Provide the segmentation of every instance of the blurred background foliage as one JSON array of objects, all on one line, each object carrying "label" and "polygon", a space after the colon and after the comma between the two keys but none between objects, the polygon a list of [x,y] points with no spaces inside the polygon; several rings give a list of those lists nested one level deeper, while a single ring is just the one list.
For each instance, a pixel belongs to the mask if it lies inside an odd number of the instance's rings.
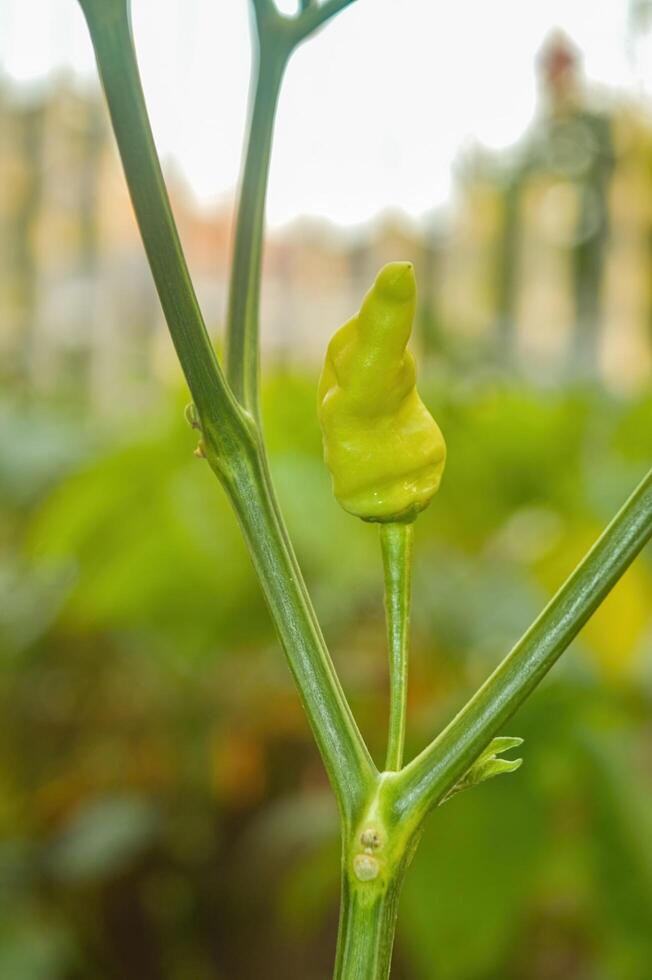
[{"label": "blurred background foliage", "polygon": [[[172,388],[147,409],[110,426],[67,404],[3,399],[2,493],[0,817],[0,976],[21,980],[104,978],[328,977],[337,914],[338,858],[337,815],[226,499],[203,463],[192,456],[195,438],[183,419],[184,394]],[[508,729],[525,738],[523,767],[516,775],[458,796],[435,813],[407,881],[398,938],[396,977],[456,979],[574,977],[645,980],[652,960],[652,808],[650,752],[652,691],[652,570],[649,552],[628,572],[552,676]],[[423,376],[422,390],[448,438],[450,462],[438,500],[418,521],[409,750],[418,751],[516,640],[645,470],[652,453],[652,398],[616,399],[593,385],[541,390],[487,373],[444,376],[434,369]],[[300,559],[352,705],[377,759],[382,759],[386,706],[384,630],[376,530],[349,518],[332,500],[315,414],[315,376],[276,370],[265,382],[265,420],[275,476]]]},{"label": "blurred background foliage", "polygon": [[[184,394],[136,232],[100,97],[64,82],[30,98],[3,82],[0,91],[0,236],[0,979],[12,980],[243,980],[329,977],[337,925],[339,853],[333,801],[232,515],[206,464],[191,455],[197,439],[183,420]],[[450,455],[441,491],[417,531],[408,752],[417,752],[451,716],[532,621],[651,464],[652,450],[651,350],[652,128],[648,109],[613,98],[596,107],[583,86],[577,52],[565,38],[556,36],[542,60],[545,105],[524,142],[508,154],[466,153],[454,207],[419,226],[395,216],[354,236],[301,221],[268,242],[263,297],[265,351],[264,416],[273,472],[298,554],[343,683],[376,759],[383,759],[388,695],[378,531],[349,518],[334,502],[322,458],[315,403],[317,368],[328,335],[352,312],[382,261],[410,257],[417,267],[421,295],[416,333],[422,394],[444,430]],[[396,947],[395,980],[650,980],[652,973],[652,559],[649,548],[631,568],[552,674],[503,734],[523,736],[524,765],[516,774],[457,796],[435,813],[407,879]],[[209,323],[218,335],[227,279],[231,206],[210,214],[193,209],[181,183],[171,179],[172,197]]]}]

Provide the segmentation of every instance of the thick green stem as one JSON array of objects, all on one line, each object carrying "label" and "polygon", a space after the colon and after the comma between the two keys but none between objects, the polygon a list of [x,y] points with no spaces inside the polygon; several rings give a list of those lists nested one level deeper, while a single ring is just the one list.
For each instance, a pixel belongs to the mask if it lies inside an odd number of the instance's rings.
[{"label": "thick green stem", "polygon": [[373,887],[373,882],[361,882],[345,871],[343,875],[337,953],[334,980],[385,980],[389,977],[402,877],[395,878],[381,891]]},{"label": "thick green stem", "polygon": [[561,588],[528,631],[474,696],[441,734],[395,778],[393,790],[397,817],[409,816],[410,822],[421,821],[425,815],[469,768],[480,753],[548,672],[652,536],[652,469],[609,525],[592,549]]},{"label": "thick green stem", "polygon": [[304,708],[336,794],[345,827],[351,826],[377,778],[377,772],[351,712],[326,646],[296,561],[275,505],[266,465],[260,454],[243,455],[233,479],[224,483],[238,518],[276,628],[298,688]]},{"label": "thick green stem", "polygon": [[405,873],[418,843],[419,831],[399,822],[391,810],[393,774],[383,773],[377,777],[354,826],[343,834],[341,906],[335,974],[335,980],[386,980],[389,975],[400,891]]},{"label": "thick green stem", "polygon": [[383,559],[389,662],[390,709],[387,753],[385,767],[386,771],[399,771],[402,765],[404,748],[407,704],[411,583],[413,524],[388,523],[380,525],[381,546]]},{"label": "thick green stem", "polygon": [[275,115],[281,83],[289,51],[285,43],[276,43],[274,35],[263,34],[259,41],[255,71],[254,94],[240,193],[231,275],[226,340],[226,374],[235,396],[256,418],[259,414],[258,396],[259,386],[259,313],[265,204]]}]

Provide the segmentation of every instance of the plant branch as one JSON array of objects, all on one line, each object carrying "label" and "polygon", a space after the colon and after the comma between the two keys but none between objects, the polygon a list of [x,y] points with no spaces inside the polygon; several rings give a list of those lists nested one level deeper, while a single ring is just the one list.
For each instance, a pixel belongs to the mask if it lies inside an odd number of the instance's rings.
[{"label": "plant branch", "polygon": [[397,817],[404,816],[410,822],[420,822],[428,811],[441,799],[470,767],[498,731],[541,681],[652,536],[652,469],[609,525],[592,549],[560,589],[532,626],[480,689],[440,735],[394,779],[392,790]]},{"label": "plant branch", "polygon": [[390,700],[389,730],[385,770],[390,771],[399,771],[402,765],[404,747],[407,701],[410,607],[413,524],[380,524],[381,545],[383,560],[389,660]]},{"label": "plant branch", "polygon": [[200,418],[223,428],[227,422],[237,420],[240,414],[223,376],[199,308],[172,213],[155,146],[144,100],[132,37],[128,0],[80,0],[88,25],[134,210],[153,277],[176,350]]},{"label": "plant branch", "polygon": [[259,315],[265,207],[275,114],[284,70],[291,50],[283,34],[279,33],[280,18],[255,0],[257,47],[252,88],[253,98],[239,199],[230,284],[226,339],[226,374],[237,400],[258,419],[259,359]]},{"label": "plant branch", "polygon": [[296,39],[297,44],[304,40],[331,18],[356,0],[328,0],[321,4],[314,3],[304,7],[299,15],[291,21]]},{"label": "plant branch", "polygon": [[[203,451],[230,496],[241,523],[253,561],[310,722],[344,816],[350,819],[377,773],[352,716],[318,626],[271,487],[263,446],[252,420],[242,412],[222,374],[199,309],[173,219],[148,120],[133,47],[127,0],[81,0],[91,35],[134,208],[154,278],[172,337],[199,415]],[[246,263],[254,262],[250,251]]]},{"label": "plant branch", "polygon": [[259,318],[265,210],[274,123],[280,89],[286,65],[294,49],[314,31],[354,0],[332,0],[322,5],[304,3],[298,16],[291,18],[281,15],[271,0],[252,0],[255,25],[255,55],[252,83],[252,100],[244,164],[241,180],[230,282],[226,337],[226,374],[236,398],[256,418],[260,417],[258,399],[260,363]]},{"label": "plant branch", "polygon": [[267,12],[275,12],[275,6],[272,0],[251,0],[258,24],[263,19]]},{"label": "plant branch", "polygon": [[378,778],[378,774],[351,712],[326,646],[276,504],[265,460],[261,455],[253,455],[226,486],[246,541],[306,713],[336,795],[345,827],[350,828]]},{"label": "plant branch", "polygon": [[[252,462],[257,474],[253,480],[251,468],[228,488],[267,601],[346,823],[352,820],[377,772],[352,715],[325,644],[274,491],[263,445]],[[252,85],[253,99],[237,213],[233,263],[231,272],[226,351],[227,378],[240,402],[259,420],[259,327],[264,218],[274,120],[285,67],[297,41],[288,28],[292,21],[280,15],[272,0],[253,0],[256,48]]]}]

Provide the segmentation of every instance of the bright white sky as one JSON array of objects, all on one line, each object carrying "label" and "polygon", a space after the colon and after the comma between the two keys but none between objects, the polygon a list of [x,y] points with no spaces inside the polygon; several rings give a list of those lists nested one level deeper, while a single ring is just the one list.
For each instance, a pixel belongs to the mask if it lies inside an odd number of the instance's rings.
[{"label": "bright white sky", "polygon": [[[534,112],[536,95],[533,61],[547,33],[557,25],[567,31],[584,52],[587,76],[597,82],[632,90],[636,84],[626,48],[627,0],[358,0],[298,51],[289,67],[279,109],[268,202],[269,221],[275,226],[302,214],[320,215],[342,224],[360,223],[389,206],[417,216],[444,202],[450,193],[452,164],[466,146],[477,140],[496,148],[517,140]],[[250,55],[247,0],[132,0],[133,20],[142,74],[158,147],[164,158],[173,158],[201,202],[209,203],[229,193],[237,179],[246,109]],[[64,65],[86,78],[95,75],[91,47],[76,0],[0,0],[0,64],[4,72],[20,82],[37,82]]]}]

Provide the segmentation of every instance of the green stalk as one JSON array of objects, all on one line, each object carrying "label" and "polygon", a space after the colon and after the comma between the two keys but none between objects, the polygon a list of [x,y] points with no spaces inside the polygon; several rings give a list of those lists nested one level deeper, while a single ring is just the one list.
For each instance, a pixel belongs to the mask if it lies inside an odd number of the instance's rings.
[{"label": "green stalk", "polygon": [[335,792],[345,828],[352,826],[375,784],[378,774],[347,702],[315,616],[304,582],[276,507],[266,465],[259,454],[251,454],[237,469],[233,478],[223,482],[237,516],[274,623],[300,694],[301,700]]},{"label": "green stalk", "polygon": [[172,213],[155,146],[145,104],[133,43],[128,0],[79,0],[87,21],[132,202],[153,277],[174,345],[200,417],[220,424],[223,438],[228,424],[231,448],[246,435],[243,424],[236,425],[237,433],[230,431],[241,415],[221,371],[197,301]]},{"label": "green stalk", "polygon": [[383,562],[389,658],[390,704],[388,740],[385,768],[388,772],[401,770],[404,749],[407,703],[411,584],[413,534],[413,524],[388,523],[380,525],[380,533]]},{"label": "green stalk", "polygon": [[342,882],[338,944],[334,980],[387,980],[390,974],[391,962],[402,878],[394,878],[383,891],[372,890],[368,883],[358,881],[355,876],[345,873]]},{"label": "green stalk", "polygon": [[392,792],[397,817],[418,823],[468,769],[505,723],[542,680],[652,536],[652,469],[641,482],[591,550],[556,594],[535,622],[491,676],[441,734],[396,777]]},{"label": "green stalk", "polygon": [[276,42],[275,35],[267,33],[259,20],[259,35],[252,110],[239,201],[230,286],[226,342],[226,374],[235,396],[255,417],[259,418],[259,314],[265,205],[275,114],[284,71],[289,52],[286,44]]},{"label": "green stalk", "polygon": [[326,0],[320,4],[314,0],[308,0],[302,3],[302,12],[300,16],[288,20],[288,26],[293,36],[293,42],[296,46],[321,27],[324,23],[355,1],[356,0]]},{"label": "green stalk", "polygon": [[257,41],[252,88],[253,97],[239,198],[230,284],[226,340],[226,374],[236,398],[255,418],[259,419],[259,317],[265,207],[275,118],[280,90],[286,65],[294,49],[316,30],[354,0],[329,0],[321,5],[311,4],[304,7],[300,16],[292,18],[281,15],[270,0],[253,0]]},{"label": "green stalk", "polygon": [[230,496],[243,524],[252,557],[297,684],[343,814],[352,813],[375,769],[353,719],[326,648],[274,496],[258,431],[250,416],[243,412],[223,376],[200,312],[174,222],[151,131],[138,72],[130,24],[128,0],[81,0],[91,35],[125,173],[141,234],[172,337],[197,410],[202,434],[202,449]]},{"label": "green stalk", "polygon": [[391,781],[395,773],[379,774],[369,792],[366,805],[354,827],[343,832],[342,882],[340,918],[334,980],[387,980],[390,970],[400,893],[406,870],[414,854],[420,833],[400,824],[391,808]]}]

